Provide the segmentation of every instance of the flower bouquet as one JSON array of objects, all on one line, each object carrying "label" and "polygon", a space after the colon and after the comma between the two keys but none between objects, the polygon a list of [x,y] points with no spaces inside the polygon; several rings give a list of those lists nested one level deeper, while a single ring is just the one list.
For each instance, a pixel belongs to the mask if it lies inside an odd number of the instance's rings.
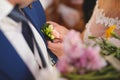
[{"label": "flower bouquet", "polygon": [[109,39],[111,36],[115,38],[116,39],[120,40],[120,37],[115,33],[113,31],[115,27],[113,26],[112,26],[107,30],[106,31],[106,37],[104,38],[97,38],[93,36],[89,36],[90,40],[91,38],[93,42],[94,40],[94,44],[85,44],[80,38],[80,37],[79,33],[74,31],[75,30],[71,30],[67,36],[64,42],[64,46],[65,54],[58,62],[57,67],[60,72],[62,77],[66,78],[68,80],[119,80],[120,78],[120,47],[118,47],[110,42]]}]

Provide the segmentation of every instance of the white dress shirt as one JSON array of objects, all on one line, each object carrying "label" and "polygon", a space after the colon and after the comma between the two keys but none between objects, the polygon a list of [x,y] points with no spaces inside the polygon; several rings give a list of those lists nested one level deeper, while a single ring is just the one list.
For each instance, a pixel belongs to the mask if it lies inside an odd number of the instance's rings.
[{"label": "white dress shirt", "polygon": [[7,0],[3,0],[1,1],[0,2],[0,20],[4,17],[10,13],[13,8],[12,4],[10,4]]},{"label": "white dress shirt", "polygon": [[[0,29],[6,37],[10,42],[12,45],[16,50],[18,54],[27,66],[35,78],[37,80],[39,76],[40,68],[39,70],[39,65],[42,66],[41,64],[41,60],[40,58],[37,50],[35,46],[34,49],[35,53],[33,55],[33,53],[29,47],[27,43],[22,34],[22,28],[21,30],[22,26],[20,21],[20,23],[15,22],[15,21],[8,17],[7,16],[13,8],[13,6],[5,0],[4,0],[0,2]],[[42,53],[44,53],[43,55],[47,63],[48,68],[51,70],[52,70],[52,66],[51,66],[49,58],[45,44],[42,38],[37,31],[29,21],[30,28],[32,29],[32,30],[38,44],[41,49]]]},{"label": "white dress shirt", "polygon": [[53,0],[40,0],[41,3],[45,11],[47,8],[48,7],[53,3]]}]

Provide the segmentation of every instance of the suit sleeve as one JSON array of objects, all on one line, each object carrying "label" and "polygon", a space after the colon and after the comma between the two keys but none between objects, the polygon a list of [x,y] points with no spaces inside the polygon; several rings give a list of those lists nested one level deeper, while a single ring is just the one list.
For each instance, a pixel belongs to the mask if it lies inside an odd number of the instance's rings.
[{"label": "suit sleeve", "polygon": [[9,76],[4,73],[0,71],[0,80],[12,80]]}]

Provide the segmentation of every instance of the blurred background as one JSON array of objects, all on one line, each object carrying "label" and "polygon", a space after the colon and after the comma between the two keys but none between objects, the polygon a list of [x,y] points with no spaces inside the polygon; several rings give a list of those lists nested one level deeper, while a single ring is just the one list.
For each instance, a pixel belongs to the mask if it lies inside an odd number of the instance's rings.
[{"label": "blurred background", "polygon": [[83,32],[85,28],[85,25],[89,20],[91,16],[94,9],[95,3],[96,5],[96,0],[40,0],[44,8],[46,15],[47,21],[53,21],[58,23],[64,26],[69,29],[74,29],[80,32]]}]

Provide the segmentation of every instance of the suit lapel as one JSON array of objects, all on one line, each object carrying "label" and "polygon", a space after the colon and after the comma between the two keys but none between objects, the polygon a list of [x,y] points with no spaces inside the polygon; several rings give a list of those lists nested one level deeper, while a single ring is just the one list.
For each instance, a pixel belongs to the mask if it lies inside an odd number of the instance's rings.
[{"label": "suit lapel", "polygon": [[29,23],[29,25],[31,25],[30,27],[33,33],[37,43],[39,44],[37,45],[41,48],[41,52],[42,52],[44,57],[47,64],[47,66],[51,71],[53,69],[50,63],[50,61],[47,51],[47,49],[43,40],[35,28],[32,26],[33,25]]},{"label": "suit lapel", "polygon": [[[37,30],[42,37],[47,47],[47,42],[45,37],[41,31],[40,32],[40,27],[41,29],[46,22],[46,19],[44,11],[42,6],[40,2],[39,1],[40,0],[37,0],[37,1],[32,3],[31,6],[32,4],[32,8],[27,7],[23,9],[22,9],[26,16],[31,22]],[[50,55],[52,63],[54,64],[57,62],[57,58],[56,55],[54,55],[48,48],[48,51]]]},{"label": "suit lapel", "polygon": [[34,77],[33,76],[25,64],[19,56],[16,51],[6,38],[0,30],[0,44],[3,46],[0,46],[0,74],[1,74],[5,73],[4,74],[9,76],[6,76],[10,78],[8,79],[17,80],[34,80]]},{"label": "suit lapel", "polygon": [[35,27],[42,37],[43,37],[44,41],[46,41],[46,40],[44,36],[40,30],[46,22],[46,19],[44,11],[42,6],[40,2],[38,1],[40,0],[38,0],[36,1],[31,4],[32,6],[32,8],[29,7],[29,6],[23,9],[22,9],[24,13],[26,16]]},{"label": "suit lapel", "polygon": [[[34,36],[35,37],[36,41],[44,54],[43,55],[45,57],[45,59],[47,59],[48,58],[48,55],[46,51],[46,47],[45,44],[43,40],[35,28],[33,26],[31,23],[29,23],[30,27],[32,31]],[[47,61],[47,60],[46,60]]]}]

